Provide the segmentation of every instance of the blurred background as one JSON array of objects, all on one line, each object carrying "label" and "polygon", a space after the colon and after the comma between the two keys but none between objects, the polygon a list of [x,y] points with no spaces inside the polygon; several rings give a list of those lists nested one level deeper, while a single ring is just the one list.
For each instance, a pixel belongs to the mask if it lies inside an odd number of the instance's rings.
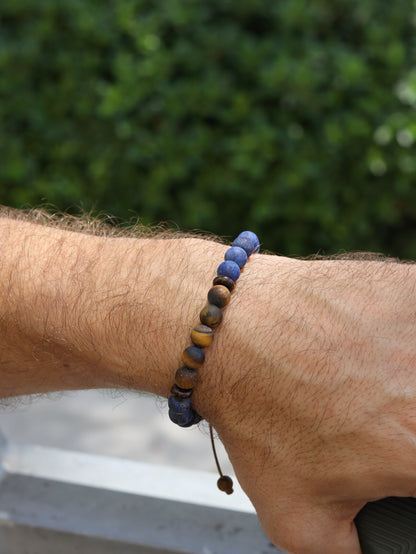
[{"label": "blurred background", "polygon": [[[108,214],[123,224],[139,220],[146,224],[164,223],[183,230],[203,229],[231,239],[245,227],[258,233],[264,248],[288,255],[331,254],[346,250],[370,250],[410,259],[416,258],[416,7],[412,0],[283,0],[171,0],[164,2],[152,0],[2,0],[0,4],[0,203],[20,208],[44,205],[74,213]],[[156,408],[152,432],[145,434],[150,421],[138,428],[143,401],[155,406],[154,399],[138,399],[136,393],[125,393],[123,401],[89,391],[78,396],[66,395],[54,401],[44,398],[2,413],[3,426],[16,436],[32,436],[33,440],[104,451],[106,446],[117,455],[140,457],[153,448],[154,460],[172,462],[157,450],[177,433]],[[193,448],[182,463],[197,467]],[[158,444],[155,430],[166,423]],[[209,440],[201,434],[201,445]]]}]

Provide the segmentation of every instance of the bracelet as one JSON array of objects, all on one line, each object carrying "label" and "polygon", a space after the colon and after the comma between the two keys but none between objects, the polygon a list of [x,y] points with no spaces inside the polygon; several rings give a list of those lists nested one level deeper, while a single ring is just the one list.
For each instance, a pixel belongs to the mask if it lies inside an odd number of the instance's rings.
[{"label": "bracelet", "polygon": [[[226,251],[224,260],[219,266],[211,288],[208,293],[208,303],[200,313],[200,324],[193,328],[191,332],[192,345],[184,349],[182,356],[183,366],[178,369],[175,376],[175,381],[168,400],[170,420],[182,427],[189,427],[198,423],[202,420],[201,416],[193,409],[191,398],[194,387],[198,380],[198,371],[205,361],[205,354],[203,349],[212,343],[214,336],[214,329],[221,323],[223,316],[222,310],[229,302],[237,280],[250,255],[259,251],[261,245],[258,238],[252,231],[243,231],[233,242],[231,247]],[[216,454],[212,426],[210,425],[211,442],[215,460],[220,477],[217,482],[218,488],[228,494],[233,492],[233,483],[231,477],[223,475]]]}]

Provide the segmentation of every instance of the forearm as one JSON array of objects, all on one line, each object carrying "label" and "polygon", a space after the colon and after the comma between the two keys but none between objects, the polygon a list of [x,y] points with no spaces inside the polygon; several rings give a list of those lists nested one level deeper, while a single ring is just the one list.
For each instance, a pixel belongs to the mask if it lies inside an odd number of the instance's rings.
[{"label": "forearm", "polygon": [[225,249],[217,243],[200,239],[177,238],[173,239],[110,237],[93,236],[1,217],[0,224],[2,259],[0,270],[0,393],[2,397],[57,390],[110,387],[128,387],[167,396],[191,326],[196,323],[217,264]]}]

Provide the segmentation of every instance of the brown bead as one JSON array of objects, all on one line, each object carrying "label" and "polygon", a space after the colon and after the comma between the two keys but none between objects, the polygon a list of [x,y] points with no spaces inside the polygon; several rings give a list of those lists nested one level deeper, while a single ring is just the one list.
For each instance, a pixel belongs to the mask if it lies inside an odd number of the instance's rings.
[{"label": "brown bead", "polygon": [[225,307],[229,303],[231,294],[228,288],[222,285],[215,285],[209,290],[208,295],[208,302],[221,308]]},{"label": "brown bead", "polygon": [[188,367],[195,369],[199,368],[203,364],[205,357],[204,351],[200,348],[196,346],[189,346],[183,351],[182,358],[183,363]]},{"label": "brown bead", "polygon": [[177,370],[175,377],[175,383],[179,388],[184,389],[192,389],[197,382],[197,372],[193,369],[183,366]]},{"label": "brown bead", "polygon": [[221,323],[223,316],[221,309],[214,305],[209,304],[204,307],[200,313],[200,322],[212,328],[216,327]]},{"label": "brown bead", "polygon": [[171,390],[171,394],[175,396],[176,398],[181,399],[186,399],[191,397],[193,390],[192,388],[188,389],[183,389],[174,384]]},{"label": "brown bead", "polygon": [[222,491],[229,495],[233,493],[233,483],[232,479],[228,476],[224,475],[219,478],[217,482],[217,487]]},{"label": "brown bead", "polygon": [[199,347],[203,348],[208,346],[212,343],[214,336],[213,330],[206,325],[200,324],[195,327],[191,332],[191,339],[194,344]]},{"label": "brown bead", "polygon": [[213,281],[213,285],[221,285],[226,286],[229,290],[230,292],[234,289],[235,285],[235,283],[230,277],[222,275],[220,275],[215,277]]}]

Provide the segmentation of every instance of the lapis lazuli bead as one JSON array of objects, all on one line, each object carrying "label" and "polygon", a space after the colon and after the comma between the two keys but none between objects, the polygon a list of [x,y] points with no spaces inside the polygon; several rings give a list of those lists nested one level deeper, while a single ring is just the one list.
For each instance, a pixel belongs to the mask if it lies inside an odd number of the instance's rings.
[{"label": "lapis lazuli bead", "polygon": [[259,252],[260,248],[260,242],[257,236],[254,232],[250,231],[244,231],[238,236],[252,241],[254,246],[254,251],[253,249],[252,253],[256,253]]},{"label": "lapis lazuli bead", "polygon": [[182,427],[189,427],[194,424],[195,419],[194,412],[191,408],[183,412],[178,412],[172,409],[169,409],[169,417],[172,422]]},{"label": "lapis lazuli bead", "polygon": [[184,427],[190,427],[199,423],[202,419],[202,417],[193,410],[191,410],[192,414],[192,420],[188,420],[190,421],[186,424],[181,426]]},{"label": "lapis lazuli bead", "polygon": [[231,278],[234,282],[235,281],[239,278],[240,274],[240,268],[236,262],[228,260],[226,260],[220,264],[217,270],[217,275],[224,275]]},{"label": "lapis lazuli bead", "polygon": [[259,251],[260,247],[260,243],[258,238],[256,234],[250,231],[244,231],[233,241],[232,246],[238,246],[245,250],[248,256]]},{"label": "lapis lazuli bead", "polygon": [[185,412],[191,408],[191,400],[190,398],[184,399],[180,399],[174,396],[175,395],[170,395],[168,401],[168,405],[171,410],[177,413],[183,413]]},{"label": "lapis lazuli bead", "polygon": [[234,262],[241,268],[246,264],[248,256],[247,255],[246,251],[240,247],[236,246],[233,246],[226,251],[225,256],[225,260],[235,261]]}]

